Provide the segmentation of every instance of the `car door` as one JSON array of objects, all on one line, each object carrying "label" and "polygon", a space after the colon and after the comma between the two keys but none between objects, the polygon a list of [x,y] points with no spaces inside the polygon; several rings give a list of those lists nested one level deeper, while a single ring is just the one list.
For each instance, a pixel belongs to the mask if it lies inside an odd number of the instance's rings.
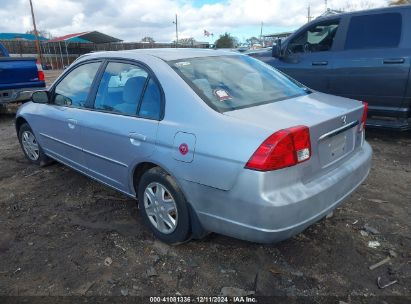
[{"label": "car door", "polygon": [[276,67],[296,80],[313,89],[323,92],[328,92],[328,83],[329,69],[333,54],[334,40],[339,36],[339,28],[340,18],[330,19],[312,24],[298,33],[287,42],[285,48],[285,56],[276,63]]},{"label": "car door", "polygon": [[51,100],[50,104],[44,105],[36,116],[35,123],[35,128],[41,136],[40,141],[47,154],[60,161],[66,164],[82,171],[86,170],[86,163],[82,145],[82,122],[86,119],[87,115],[86,104],[89,97],[92,85],[102,61],[95,61],[81,64],[69,70],[57,83],[50,91]]},{"label": "car door", "polygon": [[336,53],[336,58],[333,64],[333,71],[330,77],[330,92],[337,95],[369,102],[369,113],[374,114],[381,112],[385,115],[396,115],[404,99],[409,75],[411,53],[409,48],[402,47],[406,42],[402,37],[402,25],[404,21],[400,12],[391,11],[389,12],[371,12],[364,15],[355,15],[350,18],[345,41],[344,49]]},{"label": "car door", "polygon": [[98,86],[93,107],[85,124],[83,133],[85,154],[88,168],[94,177],[119,190],[129,194],[133,192],[130,183],[130,175],[133,171],[135,164],[148,159],[154,151],[158,125],[162,111],[162,91],[154,75],[139,64],[119,61],[108,61]]}]

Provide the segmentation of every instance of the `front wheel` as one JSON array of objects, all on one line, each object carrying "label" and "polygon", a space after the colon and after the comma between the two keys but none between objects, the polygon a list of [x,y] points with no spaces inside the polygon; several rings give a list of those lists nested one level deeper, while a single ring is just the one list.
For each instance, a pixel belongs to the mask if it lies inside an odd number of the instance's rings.
[{"label": "front wheel", "polygon": [[42,166],[46,165],[49,161],[49,158],[45,155],[34,134],[32,130],[28,124],[24,122],[19,129],[18,138],[21,146],[24,153],[26,157],[31,163]]},{"label": "front wheel", "polygon": [[145,172],[141,178],[138,189],[138,197],[140,208],[144,222],[149,227],[156,237],[166,243],[173,244],[177,244],[186,241],[190,235],[190,221],[188,207],[184,195],[175,181],[172,177],[159,167],[155,167]]}]

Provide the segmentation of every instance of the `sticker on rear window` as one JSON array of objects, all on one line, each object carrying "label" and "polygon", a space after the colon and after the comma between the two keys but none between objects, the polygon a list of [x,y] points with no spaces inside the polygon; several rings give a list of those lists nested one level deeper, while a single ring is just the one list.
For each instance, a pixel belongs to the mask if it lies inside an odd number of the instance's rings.
[{"label": "sticker on rear window", "polygon": [[218,101],[223,101],[232,99],[232,98],[229,94],[228,92],[223,89],[215,89],[213,92],[213,94],[220,100]]},{"label": "sticker on rear window", "polygon": [[182,61],[183,62],[179,62],[175,63],[175,66],[178,67],[186,66],[192,64],[190,62],[186,62]]}]

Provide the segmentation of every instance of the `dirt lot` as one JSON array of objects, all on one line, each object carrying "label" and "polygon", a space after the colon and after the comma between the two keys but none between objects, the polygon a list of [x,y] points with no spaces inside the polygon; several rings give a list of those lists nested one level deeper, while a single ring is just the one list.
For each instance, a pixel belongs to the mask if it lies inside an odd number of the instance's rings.
[{"label": "dirt lot", "polygon": [[[411,133],[399,134],[368,130],[367,137],[374,150],[373,165],[369,178],[331,217],[316,224],[294,238],[277,244],[261,245],[212,234],[200,241],[194,241],[178,246],[168,246],[156,240],[142,224],[135,201],[103,186],[62,165],[56,163],[44,168],[33,166],[26,161],[17,141],[12,116],[1,116],[0,124],[0,295],[176,295],[218,295],[224,287],[235,287],[250,291],[255,291],[256,295],[337,296],[347,302],[374,297],[389,296],[384,303],[405,303],[411,299]],[[373,271],[368,267],[380,261],[391,255],[391,261]],[[395,280],[399,281],[383,290],[376,285],[378,276],[383,284]],[[369,248],[369,241],[379,241],[380,247]]]}]

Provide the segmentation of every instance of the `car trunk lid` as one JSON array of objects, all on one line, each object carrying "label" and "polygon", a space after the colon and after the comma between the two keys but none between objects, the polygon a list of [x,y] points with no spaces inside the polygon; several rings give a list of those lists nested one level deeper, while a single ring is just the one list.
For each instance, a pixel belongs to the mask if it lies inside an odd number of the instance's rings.
[{"label": "car trunk lid", "polygon": [[308,127],[310,132],[312,154],[309,162],[311,170],[306,177],[313,176],[313,173],[322,171],[331,168],[353,152],[362,144],[362,133],[358,132],[363,110],[362,104],[358,101],[343,98],[320,93],[314,93],[290,99],[233,111],[226,112],[223,114],[243,120],[267,130],[267,137],[279,130],[288,128],[299,125],[304,125]]}]

